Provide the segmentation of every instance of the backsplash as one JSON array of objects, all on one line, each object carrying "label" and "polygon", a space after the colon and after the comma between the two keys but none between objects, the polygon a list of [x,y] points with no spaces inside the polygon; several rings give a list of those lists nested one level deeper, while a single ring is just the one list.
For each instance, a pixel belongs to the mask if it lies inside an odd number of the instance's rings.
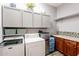
[{"label": "backsplash", "polygon": [[57,31],[58,35],[64,35],[74,37],[79,38],[79,33],[75,32],[68,32],[58,31],[58,33]]}]

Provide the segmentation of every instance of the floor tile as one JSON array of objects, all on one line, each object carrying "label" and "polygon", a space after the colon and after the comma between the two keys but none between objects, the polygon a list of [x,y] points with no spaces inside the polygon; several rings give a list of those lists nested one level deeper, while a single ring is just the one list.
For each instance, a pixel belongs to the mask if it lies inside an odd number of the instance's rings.
[{"label": "floor tile", "polygon": [[46,56],[65,56],[63,54],[58,51],[56,51],[52,53]]}]

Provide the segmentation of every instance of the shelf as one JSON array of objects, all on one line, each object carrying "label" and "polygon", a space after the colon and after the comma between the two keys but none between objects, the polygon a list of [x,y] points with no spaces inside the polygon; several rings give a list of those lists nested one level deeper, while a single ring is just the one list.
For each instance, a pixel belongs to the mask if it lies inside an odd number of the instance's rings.
[{"label": "shelf", "polygon": [[73,17],[79,16],[79,13],[76,13],[71,15],[63,17],[62,17],[55,19],[55,21],[59,21],[65,19],[67,19]]},{"label": "shelf", "polygon": [[23,34],[11,34],[9,35],[3,35],[3,37],[7,37],[16,36],[23,36]]},{"label": "shelf", "polygon": [[47,27],[3,27],[3,29],[47,29]]}]

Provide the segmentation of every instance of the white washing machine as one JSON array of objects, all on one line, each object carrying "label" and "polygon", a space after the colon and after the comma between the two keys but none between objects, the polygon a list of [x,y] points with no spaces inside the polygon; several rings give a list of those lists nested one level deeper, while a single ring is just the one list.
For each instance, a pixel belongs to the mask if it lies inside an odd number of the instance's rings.
[{"label": "white washing machine", "polygon": [[25,38],[26,50],[26,56],[45,56],[45,40],[41,38],[40,38],[38,33],[34,33],[36,34],[25,34]]},{"label": "white washing machine", "polygon": [[3,56],[24,56],[24,37],[22,36],[16,36],[14,37],[9,37],[5,38],[3,42],[2,53]]}]

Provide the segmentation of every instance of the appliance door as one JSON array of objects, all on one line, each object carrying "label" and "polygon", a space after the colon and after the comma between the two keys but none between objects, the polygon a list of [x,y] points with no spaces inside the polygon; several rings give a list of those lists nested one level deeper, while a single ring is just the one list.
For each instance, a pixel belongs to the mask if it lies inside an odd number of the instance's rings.
[{"label": "appliance door", "polygon": [[24,56],[24,48],[23,39],[16,39],[12,40],[4,40],[3,43],[3,49],[2,47],[3,51],[3,54],[1,55],[6,56]]},{"label": "appliance door", "polygon": [[1,55],[6,56],[24,56],[24,45],[22,44],[16,44],[14,45],[4,46],[3,49],[3,54]]},{"label": "appliance door", "polygon": [[45,41],[43,40],[41,41],[29,43],[26,43],[26,56],[45,56]]}]

